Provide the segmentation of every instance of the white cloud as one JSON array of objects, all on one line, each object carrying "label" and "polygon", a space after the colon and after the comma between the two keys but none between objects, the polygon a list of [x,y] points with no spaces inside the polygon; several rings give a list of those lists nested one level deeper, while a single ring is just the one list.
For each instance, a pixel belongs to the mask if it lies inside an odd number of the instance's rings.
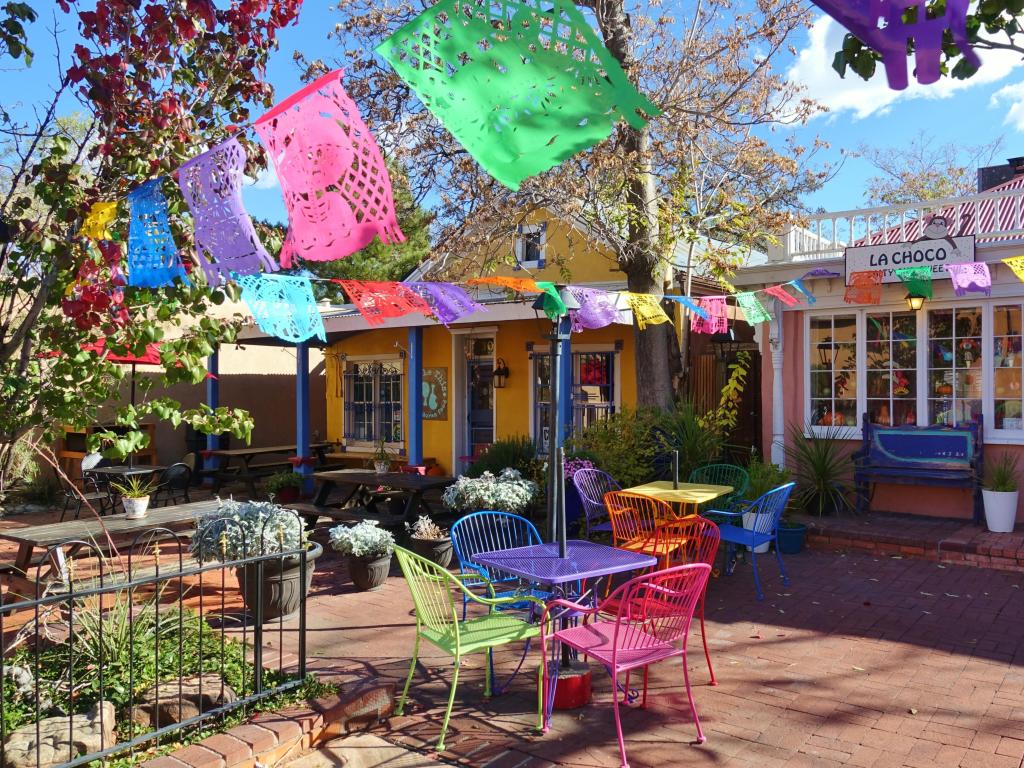
[{"label": "white cloud", "polygon": [[842,79],[831,65],[836,51],[840,50],[846,29],[829,16],[821,16],[813,24],[809,32],[809,45],[799,52],[797,59],[786,75],[789,79],[806,87],[805,95],[828,107],[832,114],[851,111],[858,120],[877,114],[884,114],[896,102],[921,98],[940,99],[948,98],[959,91],[1002,80],[1020,63],[1020,55],[1007,51],[978,51],[984,64],[974,76],[966,80],[956,80],[944,77],[937,82],[926,86],[918,84],[913,76],[913,58],[908,58],[909,87],[901,92],[889,88],[881,62],[875,76],[867,82],[851,71]]},{"label": "white cloud", "polygon": [[266,190],[277,189],[280,185],[274,169],[272,165],[268,164],[258,175],[255,180],[246,177],[247,184],[255,189]]},{"label": "white cloud", "polygon": [[1000,107],[1004,102],[1008,103],[1008,109],[1003,122],[1007,125],[1013,126],[1017,131],[1024,132],[1024,81],[1018,83],[1004,86],[994,93],[990,100],[990,107]]}]

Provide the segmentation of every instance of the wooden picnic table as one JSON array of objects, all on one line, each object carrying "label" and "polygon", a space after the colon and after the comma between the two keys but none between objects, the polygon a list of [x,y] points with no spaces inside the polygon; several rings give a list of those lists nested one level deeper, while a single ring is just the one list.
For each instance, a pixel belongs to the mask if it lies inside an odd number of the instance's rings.
[{"label": "wooden picnic table", "polygon": [[[294,456],[297,450],[296,444],[259,447],[248,447],[229,449],[218,449],[203,451],[203,455],[220,459],[219,467],[212,473],[214,480],[214,492],[219,491],[224,480],[242,480],[247,483],[251,497],[256,495],[255,481],[264,474],[263,470],[284,468],[290,463],[287,459],[282,461],[257,464],[252,463],[256,457],[279,454]],[[333,444],[325,442],[311,443],[309,447],[316,455],[318,464],[324,463],[324,452]],[[242,466],[232,466],[231,462],[237,459]]]},{"label": "wooden picnic table", "polygon": [[375,489],[384,487],[400,492],[406,499],[403,516],[404,522],[414,522],[416,512],[421,509],[427,514],[433,514],[432,510],[424,498],[424,492],[445,488],[455,481],[454,477],[425,475],[403,472],[377,473],[373,471],[353,470],[334,470],[314,473],[314,478],[318,483],[318,490],[314,503],[317,507],[328,507],[327,502],[332,492],[339,486],[347,487],[347,492],[342,501],[334,506],[340,509],[353,499],[357,499],[366,506],[369,512],[375,513]]},{"label": "wooden picnic table", "polygon": [[189,527],[197,516],[218,510],[219,504],[217,498],[170,506],[152,510],[143,519],[127,519],[124,513],[107,516],[102,519],[86,518],[71,521],[0,530],[0,539],[16,542],[19,548],[12,570],[0,577],[0,582],[8,585],[8,593],[27,598],[35,598],[37,578],[41,591],[46,584],[54,579],[65,580],[67,575],[67,560],[82,551],[87,555],[93,552],[91,544],[105,554],[109,549],[108,534],[115,547],[130,546],[145,532],[163,528],[174,530]]}]

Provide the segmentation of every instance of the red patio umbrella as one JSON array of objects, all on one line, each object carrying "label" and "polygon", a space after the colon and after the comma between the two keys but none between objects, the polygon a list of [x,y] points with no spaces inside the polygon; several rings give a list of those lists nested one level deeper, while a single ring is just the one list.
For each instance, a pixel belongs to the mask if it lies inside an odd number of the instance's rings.
[{"label": "red patio umbrella", "polygon": [[145,354],[139,355],[110,353],[106,351],[106,339],[101,339],[95,343],[81,345],[83,350],[93,352],[100,356],[106,353],[106,357],[110,362],[131,365],[130,387],[130,403],[134,407],[136,395],[136,385],[135,374],[137,365],[161,366],[160,351],[160,343],[147,344]]}]

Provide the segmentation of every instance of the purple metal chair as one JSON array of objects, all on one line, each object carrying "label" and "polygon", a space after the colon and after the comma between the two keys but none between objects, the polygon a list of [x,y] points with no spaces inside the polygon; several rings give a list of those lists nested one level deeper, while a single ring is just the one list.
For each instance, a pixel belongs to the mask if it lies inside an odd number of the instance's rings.
[{"label": "purple metal chair", "polygon": [[[789,582],[777,543],[777,531],[780,519],[796,484],[791,482],[766,493],[746,506],[742,512],[728,512],[715,510],[707,514],[723,520],[732,519],[738,521],[739,525],[719,523],[720,541],[727,543],[726,562],[726,574],[732,575],[735,565],[735,549],[737,545],[746,545],[750,550],[752,568],[758,600],[764,600],[764,595],[759,578],[756,548],[766,543],[773,544],[783,584],[788,586]],[[743,520],[749,515],[753,515],[749,529]]]},{"label": "purple metal chair", "polygon": [[621,486],[608,474],[598,469],[579,469],[572,475],[572,481],[576,488],[580,497],[584,513],[585,529],[585,535],[589,540],[591,532],[612,533],[612,527],[604,500],[606,493],[621,490]]}]

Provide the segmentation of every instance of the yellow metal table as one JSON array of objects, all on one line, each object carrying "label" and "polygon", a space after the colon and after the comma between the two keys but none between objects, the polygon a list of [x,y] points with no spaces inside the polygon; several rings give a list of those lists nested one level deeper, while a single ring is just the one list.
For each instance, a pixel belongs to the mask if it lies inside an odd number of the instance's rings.
[{"label": "yellow metal table", "polygon": [[692,513],[696,513],[698,506],[734,492],[733,488],[729,486],[698,483],[679,483],[677,487],[673,487],[672,481],[657,481],[624,489],[625,492],[652,497],[681,508],[693,507]]}]

